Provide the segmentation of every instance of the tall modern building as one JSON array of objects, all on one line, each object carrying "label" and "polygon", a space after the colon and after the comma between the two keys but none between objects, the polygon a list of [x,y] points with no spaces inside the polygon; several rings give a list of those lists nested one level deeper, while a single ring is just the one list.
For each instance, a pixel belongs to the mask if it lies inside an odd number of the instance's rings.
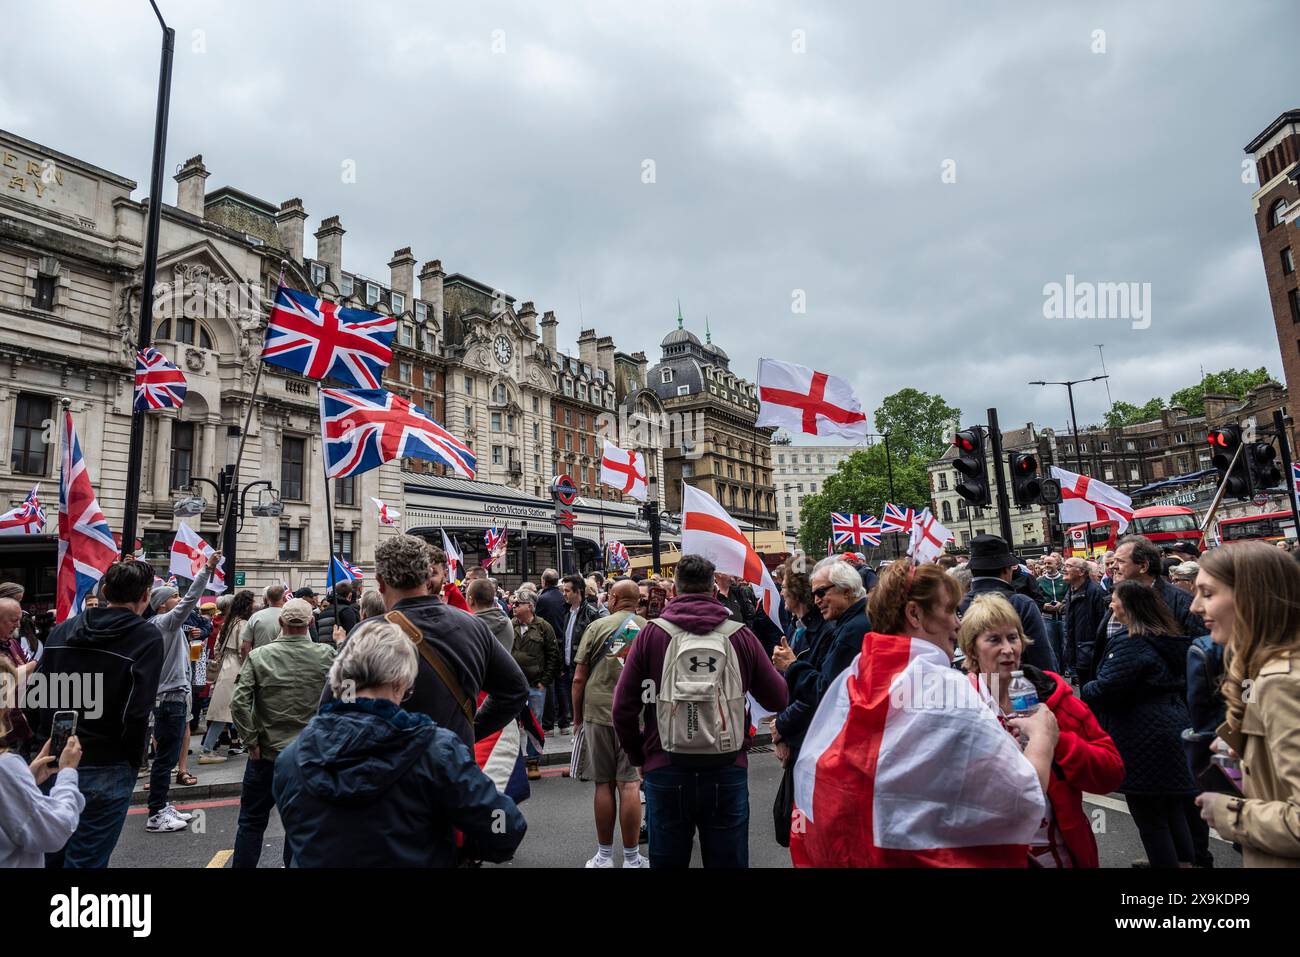
[{"label": "tall modern building", "polygon": [[798,446],[791,444],[790,436],[781,430],[772,439],[772,460],[779,529],[797,536],[802,523],[801,510],[804,499],[821,491],[826,481],[859,447],[841,444],[835,445]]},{"label": "tall modern building", "polygon": [[[1259,189],[1251,196],[1288,393],[1300,386],[1300,285],[1297,281],[1296,258],[1300,250],[1300,161],[1300,110],[1289,110],[1278,117],[1244,147],[1255,162]],[[1294,428],[1291,436],[1293,449],[1298,448]]]}]

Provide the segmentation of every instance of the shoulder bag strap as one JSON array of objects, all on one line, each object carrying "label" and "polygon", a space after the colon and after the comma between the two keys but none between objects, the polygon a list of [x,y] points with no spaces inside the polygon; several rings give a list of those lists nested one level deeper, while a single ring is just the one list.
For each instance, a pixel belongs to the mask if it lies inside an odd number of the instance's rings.
[{"label": "shoulder bag strap", "polygon": [[398,626],[415,645],[418,653],[434,670],[456,700],[460,709],[465,715],[468,721],[473,724],[475,712],[474,705],[465,693],[449,667],[432,646],[425,640],[421,630],[399,611],[393,611],[385,614],[385,620]]}]

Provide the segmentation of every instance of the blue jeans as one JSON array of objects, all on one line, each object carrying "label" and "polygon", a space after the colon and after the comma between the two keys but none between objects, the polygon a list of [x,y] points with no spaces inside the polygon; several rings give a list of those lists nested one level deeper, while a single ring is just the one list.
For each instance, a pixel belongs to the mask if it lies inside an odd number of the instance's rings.
[{"label": "blue jeans", "polygon": [[[46,866],[50,868],[106,868],[126,820],[136,779],[136,771],[126,763],[103,766],[81,766],[78,770],[78,788],[86,801],[75,831],[62,850],[46,856]],[[55,778],[51,777],[45,789],[51,788]]]},{"label": "blue jeans", "polygon": [[1063,642],[1063,622],[1058,619],[1054,619],[1044,616],[1043,621],[1048,640],[1053,649],[1060,673],[1064,675],[1069,670],[1065,661]]},{"label": "blue jeans", "polygon": [[168,802],[172,771],[177,767],[183,742],[188,736],[188,700],[184,698],[161,701],[154,709],[154,736],[156,743],[155,758],[151,768],[148,807],[151,816],[161,811]]},{"label": "blue jeans", "polygon": [[562,667],[556,680],[548,690],[554,703],[553,714],[556,729],[573,725],[573,713],[571,691],[574,674],[574,667]]},{"label": "blue jeans", "polygon": [[656,769],[645,774],[645,788],[651,868],[686,868],[690,865],[694,835],[698,829],[704,868],[748,868],[748,837],[749,811],[747,769],[734,766],[717,770],[695,771],[670,766]]},{"label": "blue jeans", "polygon": [[[250,759],[247,763],[243,779],[239,815],[231,865],[232,869],[257,867],[270,814],[275,805],[272,789],[275,761],[267,759]],[[291,858],[287,836],[284,845],[284,864],[288,867]]]},{"label": "blue jeans", "polygon": [[[548,692],[545,688],[528,687],[528,701],[530,710],[537,722],[541,724]],[[525,736],[527,757],[530,761],[540,758],[540,753],[532,742],[531,738]]]}]

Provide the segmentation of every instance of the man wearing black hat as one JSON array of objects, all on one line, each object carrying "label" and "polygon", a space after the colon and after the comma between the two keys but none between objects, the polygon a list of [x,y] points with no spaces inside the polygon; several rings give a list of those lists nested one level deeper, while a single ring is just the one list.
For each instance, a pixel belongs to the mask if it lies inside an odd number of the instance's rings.
[{"label": "man wearing black hat", "polygon": [[990,535],[978,535],[970,543],[970,560],[968,566],[973,575],[970,590],[959,605],[959,614],[963,614],[977,595],[987,593],[1001,594],[1012,604],[1021,619],[1023,632],[1031,641],[1022,654],[1022,662],[1033,665],[1041,670],[1058,672],[1058,666],[1053,648],[1048,640],[1041,613],[1033,599],[1014,590],[1011,583],[1020,562],[1001,537]]},{"label": "man wearing black hat", "polygon": [[333,645],[332,627],[329,636],[322,637],[319,633],[317,622],[317,616],[319,612],[319,600],[313,589],[306,585],[293,592],[293,598],[307,601],[313,610],[313,618],[309,628],[309,634],[313,642],[322,643]]}]

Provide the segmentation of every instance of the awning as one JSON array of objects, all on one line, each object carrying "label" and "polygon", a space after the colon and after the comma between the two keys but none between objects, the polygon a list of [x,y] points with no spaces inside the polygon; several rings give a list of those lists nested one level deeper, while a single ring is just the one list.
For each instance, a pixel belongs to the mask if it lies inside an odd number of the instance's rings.
[{"label": "awning", "polygon": [[1208,469],[1174,477],[1144,486],[1130,493],[1130,497],[1135,497],[1153,494],[1173,488],[1181,485],[1197,483],[1209,476],[1216,475],[1218,470]]}]

